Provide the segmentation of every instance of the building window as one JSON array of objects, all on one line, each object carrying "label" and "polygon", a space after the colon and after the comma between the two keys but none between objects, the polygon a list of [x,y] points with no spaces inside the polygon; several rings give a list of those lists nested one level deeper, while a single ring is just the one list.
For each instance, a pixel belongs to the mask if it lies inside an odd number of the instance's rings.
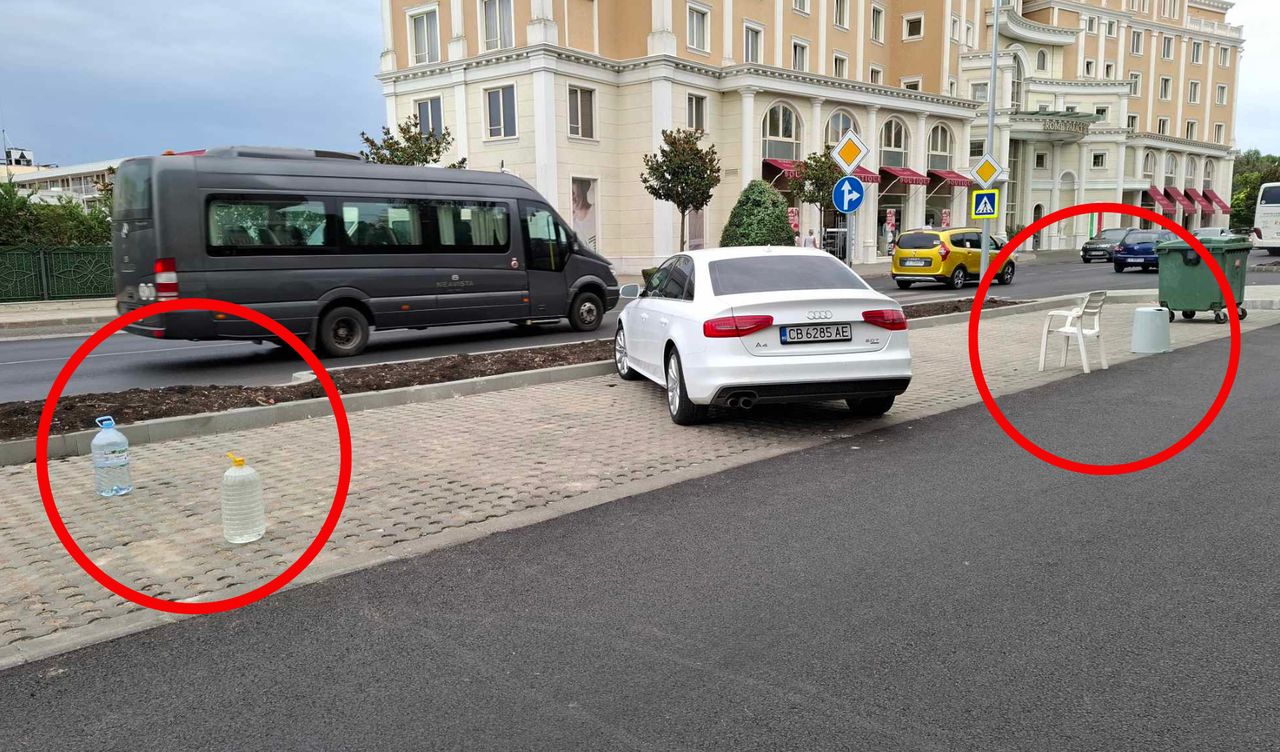
[{"label": "building window", "polygon": [[516,123],[515,85],[509,85],[503,87],[486,90],[486,110],[488,134],[488,138],[511,138],[517,136]]},{"label": "building window", "polygon": [[1144,54],[1144,31],[1135,29],[1131,31],[1131,40],[1130,51],[1132,55],[1140,56]]},{"label": "building window", "polygon": [[958,97],[958,82],[953,78],[948,81],[948,92],[949,96],[954,97]]},{"label": "building window", "polygon": [[1143,159],[1142,176],[1145,181],[1154,186],[1155,184],[1156,156],[1154,152],[1147,151]]},{"label": "building window", "polygon": [[806,14],[810,13],[810,0],[793,0],[793,9],[798,12]]},{"label": "building window", "polygon": [[413,64],[428,64],[440,62],[439,16],[438,9],[433,8],[424,12],[414,14],[410,18],[410,23],[412,34]]},{"label": "building window", "polygon": [[687,127],[694,130],[705,131],[706,111],[707,98],[705,96],[689,94],[687,98]]},{"label": "building window", "polygon": [[1200,81],[1189,81],[1188,88],[1188,99],[1191,104],[1196,104],[1200,103]]},{"label": "building window", "polygon": [[1188,140],[1197,140],[1197,135],[1198,125],[1196,121],[1188,121],[1185,123],[1184,134],[1184,138]]},{"label": "building window", "polygon": [[1037,53],[1036,62],[1036,67],[1037,71],[1044,72],[1048,70],[1048,54],[1045,50],[1041,50]]},{"label": "building window", "polygon": [[1214,124],[1214,141],[1218,144],[1224,144],[1225,140],[1225,124],[1221,123]]},{"label": "building window", "polygon": [[1220,106],[1226,106],[1228,102],[1228,86],[1224,84],[1219,84],[1216,88],[1216,104]]},{"label": "building window", "polygon": [[709,52],[708,30],[710,13],[706,8],[690,5],[687,10],[688,14],[687,29],[687,46],[692,50],[700,52]]},{"label": "building window", "polygon": [[971,23],[965,23],[965,44],[970,47],[974,47],[976,39],[975,32],[975,26]]},{"label": "building window", "polygon": [[1204,190],[1212,190],[1215,170],[1215,163],[1210,160],[1206,160],[1204,167],[1203,181],[1202,185]]},{"label": "building window", "polygon": [[1111,19],[1106,22],[1106,37],[1114,38],[1118,36],[1118,24],[1116,20]]},{"label": "building window", "polygon": [[481,0],[484,43],[484,50],[490,51],[514,47],[513,0]]},{"label": "building window", "polygon": [[1161,15],[1168,18],[1176,18],[1177,4],[1178,0],[1161,0]]},{"label": "building window", "polygon": [[903,17],[903,40],[917,40],[923,38],[924,19],[923,15],[917,14]]},{"label": "building window", "polygon": [[834,147],[847,132],[852,131],[858,133],[858,126],[850,114],[842,110],[838,110],[829,117],[827,126],[825,146],[829,148]]},{"label": "building window", "polygon": [[1084,67],[1084,75],[1091,78],[1096,76],[1096,61],[1091,59],[1086,59]]},{"label": "building window", "polygon": [[883,43],[885,38],[885,20],[886,12],[883,7],[873,5],[871,13],[871,38],[873,42]]},{"label": "building window", "polygon": [[444,129],[442,115],[442,97],[434,97],[417,102],[417,112],[419,120],[420,131],[424,134],[432,133],[438,135],[442,134]]},{"label": "building window", "polygon": [[1161,37],[1162,51],[1162,58],[1165,60],[1172,60],[1174,57],[1174,37],[1167,35]]},{"label": "building window", "polygon": [[950,170],[952,162],[952,132],[944,125],[936,125],[930,133],[929,141],[928,170]]},{"label": "building window", "polygon": [[1171,99],[1172,79],[1171,77],[1160,77],[1159,90],[1159,98],[1166,101]]},{"label": "building window", "polygon": [[594,139],[594,92],[589,89],[569,86],[569,135],[589,139]]},{"label": "building window", "polygon": [[838,27],[845,29],[849,28],[850,14],[850,0],[834,0],[834,24]]},{"label": "building window", "polygon": [[1138,115],[1134,114],[1127,115],[1127,127],[1133,130],[1137,130],[1139,126],[1139,120]]},{"label": "building window", "polygon": [[1141,93],[1142,79],[1142,74],[1136,71],[1132,71],[1129,73],[1130,87],[1130,92],[1134,95],[1138,95]]},{"label": "building window", "polygon": [[760,52],[761,48],[762,30],[757,27],[745,24],[744,29],[743,60],[746,63],[760,63],[761,59]]},{"label": "building window", "polygon": [[1230,48],[1224,46],[1219,48],[1218,63],[1220,67],[1229,67],[1230,63]]},{"label": "building window", "polygon": [[869,83],[876,85],[883,85],[884,72],[882,68],[874,64],[869,67]]},{"label": "building window", "polygon": [[1109,62],[1104,64],[1104,78],[1110,80],[1114,79],[1115,75],[1115,68],[1114,63]]},{"label": "building window", "polygon": [[1170,131],[1170,119],[1166,117],[1159,117],[1157,123],[1157,134],[1162,135],[1169,135]]},{"label": "building window", "polygon": [[1202,64],[1203,60],[1203,42],[1199,41],[1193,41],[1191,47],[1191,60],[1192,64]]},{"label": "building window", "polygon": [[1087,33],[1092,34],[1097,32],[1097,17],[1093,16],[1088,16],[1085,20],[1085,28]]},{"label": "building window", "polygon": [[971,99],[980,102],[986,102],[988,99],[988,90],[989,84],[986,82],[976,82],[971,84]]},{"label": "building window", "polygon": [[1066,105],[1065,110],[1068,113],[1075,113],[1079,110],[1077,105]]},{"label": "building window", "polygon": [[981,159],[985,154],[985,142],[982,140],[970,140],[969,156],[971,160]]},{"label": "building window", "polygon": [[922,81],[918,76],[914,78],[905,78],[901,79],[901,88],[911,91],[921,91]]},{"label": "building window", "polygon": [[1193,157],[1188,157],[1184,170],[1184,184],[1187,186],[1192,186],[1195,184],[1196,176],[1197,160]]},{"label": "building window", "polygon": [[1097,106],[1094,113],[1102,118],[1102,122],[1106,122],[1109,117],[1109,107],[1105,106]]},{"label": "building window", "polygon": [[801,71],[808,71],[808,52],[809,48],[807,43],[793,40],[792,47],[792,66],[794,70]]},{"label": "building window", "polygon": [[1164,176],[1164,182],[1166,186],[1172,185],[1177,181],[1178,167],[1177,155],[1171,153],[1166,156]]},{"label": "building window", "polygon": [[905,167],[907,163],[907,148],[908,144],[905,126],[899,121],[895,119],[889,119],[882,129],[880,147],[880,165],[888,167]]},{"label": "building window", "polygon": [[959,43],[961,40],[961,25],[959,17],[952,15],[950,23],[950,34],[952,41]]},{"label": "building window", "polygon": [[1036,152],[1034,156],[1034,165],[1035,169],[1047,169],[1048,154],[1044,152]]},{"label": "building window", "polygon": [[776,104],[769,110],[762,124],[763,158],[794,160],[799,159],[800,146],[798,117],[793,109],[783,104]]},{"label": "building window", "polygon": [[1096,151],[1091,153],[1091,163],[1093,169],[1105,169],[1107,165],[1107,152],[1103,151]]},{"label": "building window", "polygon": [[840,53],[836,53],[833,58],[832,75],[837,78],[848,78],[848,57]]}]

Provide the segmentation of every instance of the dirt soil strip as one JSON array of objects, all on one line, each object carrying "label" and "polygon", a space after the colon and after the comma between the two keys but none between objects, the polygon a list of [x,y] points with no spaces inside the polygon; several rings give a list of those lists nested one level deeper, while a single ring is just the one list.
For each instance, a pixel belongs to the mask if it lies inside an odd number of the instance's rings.
[{"label": "dirt soil strip", "polygon": [[[162,418],[216,412],[324,397],[323,389],[316,382],[270,387],[218,386],[182,386],[67,396],[60,399],[52,424],[52,435],[93,429],[95,418],[110,415],[121,425]],[[378,391],[468,379],[515,372],[609,360],[613,357],[612,342],[606,339],[572,344],[518,349],[484,354],[461,354],[411,362],[340,369],[331,374],[341,394]],[[0,403],[0,442],[35,437],[43,401]],[[908,319],[968,311],[973,299],[903,306]],[[1021,302],[992,298],[985,303],[988,308],[1016,305]]]}]

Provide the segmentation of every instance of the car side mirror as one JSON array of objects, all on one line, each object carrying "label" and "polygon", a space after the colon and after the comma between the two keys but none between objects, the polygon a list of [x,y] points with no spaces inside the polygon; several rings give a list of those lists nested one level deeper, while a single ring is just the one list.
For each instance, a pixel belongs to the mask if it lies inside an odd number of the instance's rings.
[{"label": "car side mirror", "polygon": [[643,291],[640,285],[634,283],[623,285],[620,289],[620,296],[623,298],[632,299],[642,297]]}]

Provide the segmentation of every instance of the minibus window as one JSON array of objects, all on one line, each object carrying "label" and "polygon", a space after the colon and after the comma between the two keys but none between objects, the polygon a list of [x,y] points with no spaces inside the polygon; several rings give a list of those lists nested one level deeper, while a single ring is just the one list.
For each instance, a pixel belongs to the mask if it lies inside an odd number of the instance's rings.
[{"label": "minibus window", "polygon": [[113,197],[112,217],[117,220],[132,220],[149,218],[151,214],[152,197],[151,163],[147,161],[126,161],[120,165],[113,180]]},{"label": "minibus window", "polygon": [[559,271],[563,269],[569,244],[567,232],[549,209],[535,205],[523,205],[522,209],[527,240],[528,268],[532,270],[547,271]]},{"label": "minibus window", "polygon": [[408,249],[420,249],[422,245],[422,229],[418,202],[395,199],[370,199],[356,200],[344,199],[341,205],[344,224],[349,244],[373,252],[384,252],[387,248]]},{"label": "minibus window", "polygon": [[1280,205],[1280,185],[1275,186],[1270,186],[1266,187],[1261,191],[1259,201],[1261,205]]},{"label": "minibus window", "polygon": [[317,252],[324,243],[325,208],[323,200],[284,196],[243,198],[233,197],[216,197],[210,201],[208,211],[208,238],[210,254],[215,256],[292,254]]},{"label": "minibus window", "polygon": [[425,208],[426,220],[429,225],[434,226],[439,253],[506,253],[510,245],[510,223],[508,207],[500,203],[472,201],[431,201]]}]

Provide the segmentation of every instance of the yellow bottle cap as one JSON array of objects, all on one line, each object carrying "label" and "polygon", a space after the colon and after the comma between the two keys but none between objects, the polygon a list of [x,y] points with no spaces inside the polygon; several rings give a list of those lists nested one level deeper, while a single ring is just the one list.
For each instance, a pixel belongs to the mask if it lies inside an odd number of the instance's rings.
[{"label": "yellow bottle cap", "polygon": [[244,458],[236,456],[234,453],[228,452],[226,456],[232,460],[233,466],[238,467],[244,467],[246,463]]}]

